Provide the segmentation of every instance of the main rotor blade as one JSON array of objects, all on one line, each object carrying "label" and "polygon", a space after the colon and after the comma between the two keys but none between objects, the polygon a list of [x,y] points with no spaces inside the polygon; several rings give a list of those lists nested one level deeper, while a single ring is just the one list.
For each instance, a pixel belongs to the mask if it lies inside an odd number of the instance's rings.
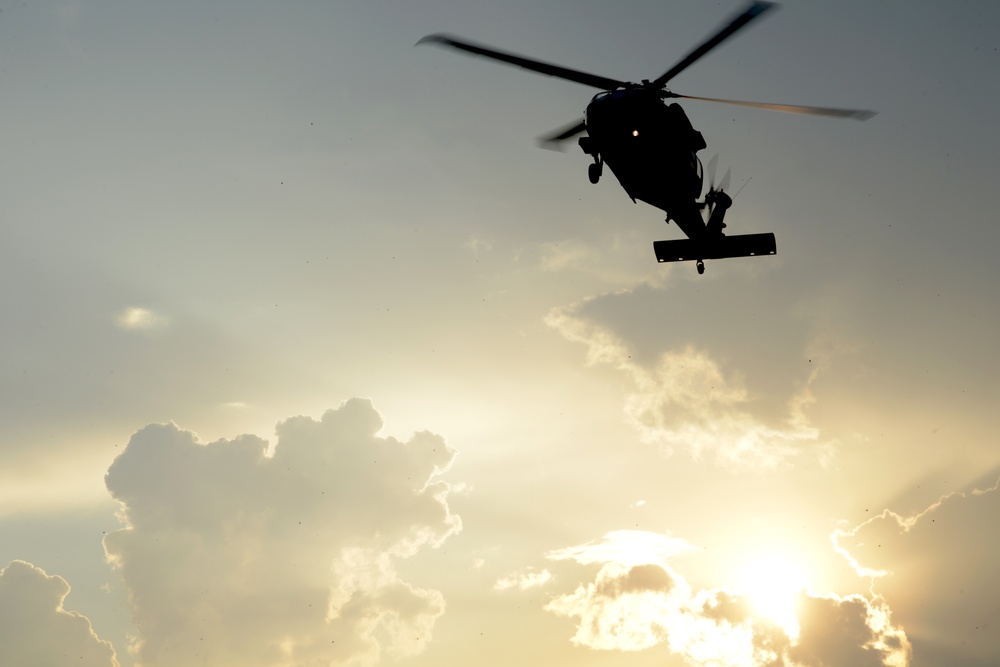
[{"label": "main rotor blade", "polygon": [[579,71],[531,59],[468,42],[460,41],[444,34],[432,34],[422,38],[415,44],[432,43],[443,44],[478,55],[498,60],[547,75],[572,81],[604,90],[612,90],[625,86],[625,82]]},{"label": "main rotor blade", "polygon": [[549,149],[558,150],[560,142],[573,137],[585,131],[586,127],[585,121],[581,118],[573,123],[563,127],[549,134],[539,137],[537,141],[540,147]]},{"label": "main rotor blade", "polygon": [[772,2],[757,1],[750,5],[717,33],[696,48],[683,59],[658,78],[653,83],[659,87],[664,86],[668,81],[695,62],[758,16],[775,6]]},{"label": "main rotor blade", "polygon": [[869,110],[801,106],[743,101],[683,95],[671,92],[667,92],[665,97],[715,102],[790,113],[848,118],[852,118],[863,121],[873,117],[877,112]]}]

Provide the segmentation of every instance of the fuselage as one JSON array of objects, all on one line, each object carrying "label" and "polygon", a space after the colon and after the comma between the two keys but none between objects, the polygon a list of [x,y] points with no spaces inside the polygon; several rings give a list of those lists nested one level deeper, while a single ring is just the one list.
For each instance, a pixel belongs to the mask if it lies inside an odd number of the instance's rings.
[{"label": "fuselage", "polygon": [[703,182],[702,166],[696,152],[706,147],[702,135],[694,129],[682,108],[676,104],[665,105],[658,91],[636,87],[603,92],[595,96],[587,107],[585,120],[591,148],[608,165],[630,197],[666,211],[671,216],[691,208],[701,193]]}]

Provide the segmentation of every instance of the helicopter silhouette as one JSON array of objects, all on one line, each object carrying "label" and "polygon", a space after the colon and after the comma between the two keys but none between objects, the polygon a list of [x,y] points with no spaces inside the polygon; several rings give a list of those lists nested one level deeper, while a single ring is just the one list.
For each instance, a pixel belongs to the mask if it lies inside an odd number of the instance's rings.
[{"label": "helicopter silhouette", "polygon": [[704,260],[776,254],[774,234],[724,235],[726,211],[732,206],[732,197],[724,191],[727,184],[715,184],[713,172],[704,198],[699,202],[706,175],[697,153],[707,147],[702,134],[693,127],[681,105],[665,101],[676,98],[723,103],[785,112],[866,120],[875,114],[867,110],[775,104],[682,95],[667,88],[666,83],[759,16],[775,7],[775,3],[759,1],[752,3],[658,78],[634,83],[596,75],[508,53],[443,34],[428,35],[417,42],[444,45],[541,73],[602,89],[589,102],[584,117],[538,139],[543,146],[556,146],[577,135],[580,148],[594,159],[588,170],[590,182],[598,183],[606,163],[633,202],[640,200],[666,212],[666,222],[674,221],[688,239],[654,241],[654,252],[659,262],[695,261],[699,275],[704,272]]}]

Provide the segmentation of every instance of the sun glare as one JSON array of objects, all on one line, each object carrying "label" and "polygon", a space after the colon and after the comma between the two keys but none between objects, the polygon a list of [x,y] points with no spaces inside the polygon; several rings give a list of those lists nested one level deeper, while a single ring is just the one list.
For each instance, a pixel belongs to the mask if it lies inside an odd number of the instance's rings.
[{"label": "sun glare", "polygon": [[793,639],[797,638],[799,630],[796,608],[796,600],[799,593],[808,587],[804,571],[798,564],[786,557],[774,554],[766,554],[749,561],[743,569],[739,583],[740,591],[749,596],[753,607],[756,613],[778,625]]}]

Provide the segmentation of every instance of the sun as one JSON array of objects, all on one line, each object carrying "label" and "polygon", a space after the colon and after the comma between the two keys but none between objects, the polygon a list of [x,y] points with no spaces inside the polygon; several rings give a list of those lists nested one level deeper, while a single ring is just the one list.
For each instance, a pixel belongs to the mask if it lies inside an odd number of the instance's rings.
[{"label": "sun", "polygon": [[794,639],[798,638],[799,628],[796,606],[796,601],[800,592],[807,588],[807,577],[802,567],[792,559],[780,554],[762,554],[747,561],[742,570],[738,584],[741,592],[749,596],[755,613],[773,622],[783,629],[790,638]]}]

